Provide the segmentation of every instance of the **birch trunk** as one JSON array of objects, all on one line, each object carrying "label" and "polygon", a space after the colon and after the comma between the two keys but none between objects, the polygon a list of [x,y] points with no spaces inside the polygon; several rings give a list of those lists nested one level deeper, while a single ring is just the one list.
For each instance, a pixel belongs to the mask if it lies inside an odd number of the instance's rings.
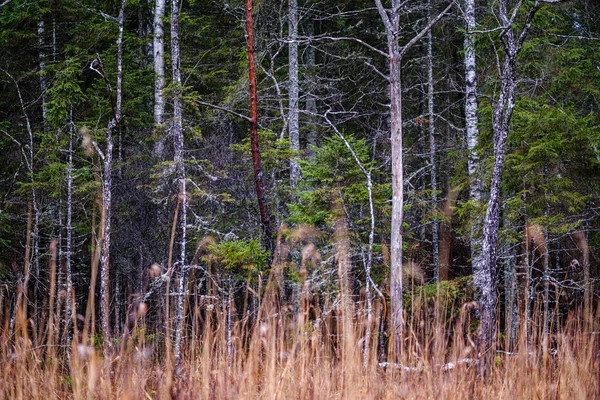
[{"label": "birch trunk", "polygon": [[[101,322],[105,348],[110,348],[110,292],[109,285],[110,253],[111,228],[112,216],[111,208],[112,200],[112,164],[114,143],[113,142],[113,133],[116,127],[120,124],[121,114],[122,92],[122,49],[124,22],[124,11],[127,0],[122,0],[118,21],[117,56],[117,76],[116,101],[113,118],[108,123],[106,134],[106,148],[104,154],[104,175],[102,185],[102,203],[105,220],[105,224],[103,233],[101,254],[100,258],[101,268]],[[104,72],[104,77],[107,82],[106,74]]]},{"label": "birch trunk", "polygon": [[39,65],[41,97],[42,105],[42,110],[43,130],[44,134],[48,133],[47,112],[47,83],[45,73],[45,69],[46,63],[45,61],[46,55],[44,50],[45,46],[44,34],[45,30],[45,25],[43,19],[38,22],[37,32],[38,36],[39,52]]},{"label": "birch trunk", "polygon": [[[289,37],[289,106],[288,116],[290,147],[293,153],[298,154],[300,150],[299,115],[299,88],[298,65],[298,44],[297,40],[298,32],[298,11],[297,0],[289,0],[289,17],[288,21]],[[298,182],[301,178],[301,173],[299,164],[295,156],[290,159],[290,183],[293,188],[297,186]]]},{"label": "birch trunk", "polygon": [[[515,104],[517,69],[517,58],[531,26],[533,18],[541,3],[537,0],[528,13],[521,30],[518,34],[513,26],[514,16],[520,11],[518,8],[508,11],[508,0],[499,0],[498,5],[498,14],[504,29],[501,39],[505,57],[501,66],[500,77],[500,91],[494,106],[492,116],[492,124],[494,140],[494,163],[490,188],[490,194],[483,226],[483,237],[481,262],[474,271],[474,281],[480,295],[481,326],[479,336],[480,353],[484,360],[483,366],[486,370],[493,358],[496,342],[496,304],[497,298],[495,285],[496,281],[496,255],[500,214],[500,189],[501,177],[504,164],[505,148],[511,119]],[[521,2],[515,7],[522,7]]]},{"label": "birch trunk", "polygon": [[479,138],[477,109],[478,111],[477,96],[476,59],[475,44],[475,37],[472,31],[476,28],[475,9],[475,0],[465,0],[464,15],[466,30],[464,42],[465,86],[465,119],[467,139],[469,186],[469,197],[474,209],[471,216],[471,229],[470,234],[472,267],[475,274],[482,269],[482,238],[481,233],[482,221],[480,209],[483,187],[479,174],[480,166],[480,160],[476,150]]},{"label": "birch trunk", "polygon": [[71,302],[72,282],[72,267],[71,263],[72,249],[72,207],[73,177],[73,135],[75,127],[73,120],[72,108],[71,106],[70,113],[69,148],[67,172],[67,209],[66,232],[65,260],[66,266],[66,281],[67,287],[66,294],[66,308],[64,326],[66,339],[67,365],[70,360],[70,354],[71,336],[70,323],[72,319],[72,306]]},{"label": "birch trunk", "polygon": [[[437,180],[435,154],[436,152],[434,114],[434,97],[433,66],[432,33],[430,29],[427,34],[427,65],[428,87],[428,100],[429,130],[431,177],[431,197],[432,207],[435,211],[437,207]],[[439,222],[434,218],[432,222],[432,255],[434,271],[434,280],[439,283],[440,277],[439,252]],[[431,21],[431,1],[429,0],[427,7],[427,18],[429,24]]]},{"label": "birch trunk", "polygon": [[155,4],[153,28],[154,32],[153,41],[153,52],[155,77],[154,94],[154,123],[156,127],[163,123],[163,117],[165,106],[162,91],[164,88],[164,31],[163,20],[165,12],[165,0],[156,0]]},{"label": "birch trunk", "polygon": [[182,116],[183,110],[181,80],[180,57],[179,24],[180,9],[178,1],[172,1],[171,18],[171,43],[173,82],[175,89],[173,101],[173,111],[172,134],[174,141],[174,161],[176,168],[177,178],[179,185],[179,200],[181,201],[180,224],[180,250],[179,271],[178,298],[176,312],[175,355],[175,370],[179,371],[182,357],[181,352],[181,348],[183,336],[184,305],[185,295],[185,286],[187,274],[186,255],[186,244],[187,200],[185,170],[183,129]]}]

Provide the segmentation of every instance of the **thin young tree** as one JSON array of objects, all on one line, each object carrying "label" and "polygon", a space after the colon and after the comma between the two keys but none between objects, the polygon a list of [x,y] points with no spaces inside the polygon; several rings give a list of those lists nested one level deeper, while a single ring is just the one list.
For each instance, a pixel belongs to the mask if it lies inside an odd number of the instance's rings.
[{"label": "thin young tree", "polygon": [[172,136],[174,141],[174,160],[178,185],[178,201],[180,205],[180,248],[179,271],[178,298],[176,310],[175,355],[175,369],[179,371],[182,354],[181,349],[183,334],[183,322],[185,286],[187,273],[186,256],[187,202],[184,151],[182,87],[180,60],[180,46],[179,31],[180,5],[179,1],[172,1],[171,16],[171,44],[172,80],[174,88],[173,99],[173,119],[171,127]]},{"label": "thin young tree", "polygon": [[[298,7],[297,0],[289,0],[288,23],[289,35],[289,95],[288,122],[290,145],[291,150],[296,153],[300,151],[299,111],[299,82],[298,71],[299,67],[298,60]],[[301,177],[300,167],[295,156],[290,159],[290,183],[292,187],[296,187]]]},{"label": "thin young tree", "polygon": [[399,0],[392,0],[390,10],[386,10],[380,0],[375,0],[376,6],[384,25],[387,42],[387,52],[380,52],[388,58],[388,76],[390,104],[390,130],[392,174],[392,205],[390,250],[391,254],[390,267],[391,326],[394,334],[394,348],[397,354],[401,349],[402,315],[402,230],[404,193],[403,182],[402,103],[401,66],[403,58],[412,47],[449,11],[454,3],[450,3],[443,11],[430,21],[422,30],[402,47],[399,43],[401,8],[403,2]]},{"label": "thin young tree", "polygon": [[273,251],[273,237],[269,211],[266,201],[263,179],[263,173],[259,148],[258,133],[258,104],[254,39],[253,16],[253,4],[252,0],[246,0],[245,15],[247,51],[248,69],[250,100],[250,138],[255,186],[258,202],[260,218],[264,236],[263,241],[269,251]]},{"label": "thin young tree", "polygon": [[117,20],[118,26],[117,49],[117,82],[115,99],[113,103],[113,90],[110,84],[103,63],[98,55],[94,63],[101,69],[97,70],[102,76],[108,88],[113,115],[108,123],[106,133],[106,144],[105,151],[99,153],[104,163],[102,186],[102,204],[105,223],[103,233],[100,259],[101,269],[101,282],[100,286],[101,292],[101,322],[104,339],[103,343],[106,349],[110,347],[110,295],[109,282],[111,231],[112,213],[111,209],[112,199],[112,183],[113,151],[114,147],[113,132],[121,122],[122,86],[123,75],[122,70],[123,48],[124,13],[126,0],[122,0],[120,11]]},{"label": "thin young tree", "polygon": [[165,12],[165,0],[156,0],[155,3],[153,27],[154,32],[153,41],[153,55],[155,79],[154,90],[154,123],[156,127],[163,123],[163,117],[165,106],[164,100],[162,92],[164,88],[164,27],[163,20]]}]

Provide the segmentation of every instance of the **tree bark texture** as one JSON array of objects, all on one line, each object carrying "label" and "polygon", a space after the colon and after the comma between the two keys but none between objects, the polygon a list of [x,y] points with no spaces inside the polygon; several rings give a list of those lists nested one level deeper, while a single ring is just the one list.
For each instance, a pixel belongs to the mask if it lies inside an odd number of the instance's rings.
[{"label": "tree bark texture", "polygon": [[171,50],[173,82],[175,89],[173,100],[173,111],[172,134],[174,142],[174,160],[179,188],[178,197],[181,203],[180,222],[180,247],[178,297],[176,312],[175,353],[175,365],[176,371],[179,370],[182,356],[181,350],[183,335],[183,329],[185,290],[185,286],[187,274],[186,256],[187,202],[183,131],[182,116],[183,110],[181,80],[180,57],[179,24],[180,9],[178,1],[172,1],[171,20]]},{"label": "tree bark texture", "polygon": [[473,210],[471,217],[471,230],[470,235],[472,266],[474,271],[480,269],[482,264],[482,219],[480,212],[480,206],[483,190],[482,181],[479,175],[480,161],[477,150],[479,134],[478,127],[478,116],[476,64],[475,41],[475,35],[471,32],[476,28],[475,9],[475,0],[465,0],[464,9],[464,16],[466,28],[464,43],[465,87],[465,120],[467,140],[469,184],[469,198],[472,204]]},{"label": "tree bark texture", "polygon": [[256,70],[253,23],[253,0],[246,0],[245,21],[246,27],[247,54],[249,77],[250,107],[250,134],[251,148],[255,186],[258,202],[259,211],[264,237],[263,241],[269,251],[273,251],[273,237],[272,230],[268,208],[265,197],[265,193],[263,179],[263,173],[259,149],[258,134],[258,102],[256,80]]},{"label": "tree bark texture", "polygon": [[389,73],[388,77],[390,102],[390,132],[391,146],[392,192],[391,236],[390,283],[391,327],[394,337],[393,341],[396,354],[400,351],[401,345],[402,323],[402,233],[404,188],[403,182],[402,113],[401,61],[403,57],[413,45],[419,41],[452,7],[453,2],[407,43],[403,46],[399,45],[398,38],[400,31],[400,9],[403,2],[399,0],[392,0],[390,13],[386,10],[380,0],[375,0],[376,6],[385,27]]},{"label": "tree bark texture", "polygon": [[[433,65],[433,39],[431,29],[427,34],[427,69],[428,89],[429,141],[430,146],[431,188],[431,197],[432,207],[435,211],[437,207],[437,185],[436,162],[436,151],[434,113],[434,88]],[[434,218],[432,222],[432,258],[434,270],[434,279],[437,283],[440,279],[439,250],[439,224],[438,220]],[[428,24],[431,20],[431,1],[429,0],[427,8],[427,16]]]},{"label": "tree bark texture", "polygon": [[[496,306],[497,298],[495,285],[496,281],[496,254],[500,221],[500,186],[505,154],[505,148],[511,119],[515,104],[517,77],[517,57],[527,36],[534,16],[540,5],[538,0],[528,12],[524,25],[518,34],[515,29],[512,16],[521,10],[515,9],[509,12],[508,7],[508,0],[499,0],[498,5],[498,15],[504,28],[501,38],[502,46],[505,56],[501,66],[500,75],[500,91],[493,108],[492,121],[494,144],[494,160],[488,205],[483,225],[483,237],[481,261],[474,269],[474,282],[480,297],[481,324],[479,336],[480,355],[485,359],[483,365],[487,366],[492,361],[496,342]],[[515,7],[522,7],[520,3]]]},{"label": "tree bark texture", "polygon": [[[112,164],[114,143],[113,142],[113,134],[116,127],[120,124],[121,114],[122,92],[122,49],[124,22],[124,11],[127,0],[122,0],[118,21],[117,58],[117,76],[116,99],[113,118],[108,123],[106,134],[106,148],[104,154],[104,170],[102,186],[102,204],[105,221],[102,242],[102,247],[100,260],[101,268],[101,321],[105,347],[110,345],[110,294],[109,283],[111,230],[112,214],[111,210],[112,200]],[[100,61],[100,66],[109,90],[112,103],[112,92],[102,64]]]},{"label": "tree bark texture", "polygon": [[[289,0],[289,14],[288,18],[289,40],[289,99],[288,122],[290,145],[291,150],[298,155],[300,148],[299,113],[299,88],[298,65],[298,44],[297,40],[298,30],[298,9],[297,0]],[[292,187],[296,187],[301,177],[301,169],[295,156],[290,159],[290,183]]]},{"label": "tree bark texture", "polygon": [[153,41],[153,53],[155,78],[154,97],[154,122],[155,126],[161,125],[163,122],[163,117],[165,106],[162,91],[164,88],[164,31],[163,20],[165,12],[165,0],[156,0],[155,4],[153,28],[154,32]]}]

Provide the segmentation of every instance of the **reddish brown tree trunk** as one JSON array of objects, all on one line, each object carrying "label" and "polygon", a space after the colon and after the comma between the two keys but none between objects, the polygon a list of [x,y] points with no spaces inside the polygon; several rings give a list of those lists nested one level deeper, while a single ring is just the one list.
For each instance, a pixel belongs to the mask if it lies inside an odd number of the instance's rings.
[{"label": "reddish brown tree trunk", "polygon": [[257,195],[259,210],[264,236],[264,243],[268,250],[272,251],[273,236],[271,227],[270,218],[265,198],[264,188],[260,155],[258,144],[258,103],[256,83],[256,75],[254,42],[253,23],[252,15],[253,9],[253,4],[252,0],[246,0],[246,29],[247,51],[249,78],[250,104],[250,111],[251,127],[250,132],[252,157],[256,191]]}]

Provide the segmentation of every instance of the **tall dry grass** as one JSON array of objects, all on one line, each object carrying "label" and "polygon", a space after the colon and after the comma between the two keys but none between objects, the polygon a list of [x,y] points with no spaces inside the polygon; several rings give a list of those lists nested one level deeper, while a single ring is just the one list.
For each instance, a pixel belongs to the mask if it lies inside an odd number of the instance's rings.
[{"label": "tall dry grass", "polygon": [[[291,307],[278,305],[275,291],[266,290],[253,316],[235,320],[228,336],[227,304],[188,313],[190,323],[184,346],[182,369],[175,375],[170,349],[145,332],[142,319],[128,336],[113,340],[110,352],[102,355],[102,346],[93,346],[83,333],[75,332],[69,366],[66,365],[65,349],[54,345],[50,327],[35,327],[27,319],[19,318],[14,335],[9,335],[10,310],[5,307],[0,312],[0,399],[48,398],[145,399],[157,398],[226,399],[256,398],[273,399],[373,399],[387,398],[450,399],[600,399],[600,356],[598,314],[585,316],[573,314],[553,327],[555,332],[545,337],[541,317],[532,322],[535,328],[528,338],[522,334],[512,352],[499,351],[494,365],[485,379],[479,376],[476,368],[472,312],[467,305],[454,314],[448,312],[447,304],[419,305],[419,299],[413,299],[413,312],[407,316],[402,350],[397,363],[382,363],[379,338],[375,334],[370,344],[369,359],[363,369],[363,339],[367,320],[362,303],[354,303],[350,326],[337,305],[343,303],[332,298],[329,308],[317,309],[317,302],[305,298],[296,317]],[[378,332],[379,320],[373,317],[372,332]],[[381,315],[381,303],[375,303],[375,316]],[[328,304],[322,298],[319,304]]]}]

